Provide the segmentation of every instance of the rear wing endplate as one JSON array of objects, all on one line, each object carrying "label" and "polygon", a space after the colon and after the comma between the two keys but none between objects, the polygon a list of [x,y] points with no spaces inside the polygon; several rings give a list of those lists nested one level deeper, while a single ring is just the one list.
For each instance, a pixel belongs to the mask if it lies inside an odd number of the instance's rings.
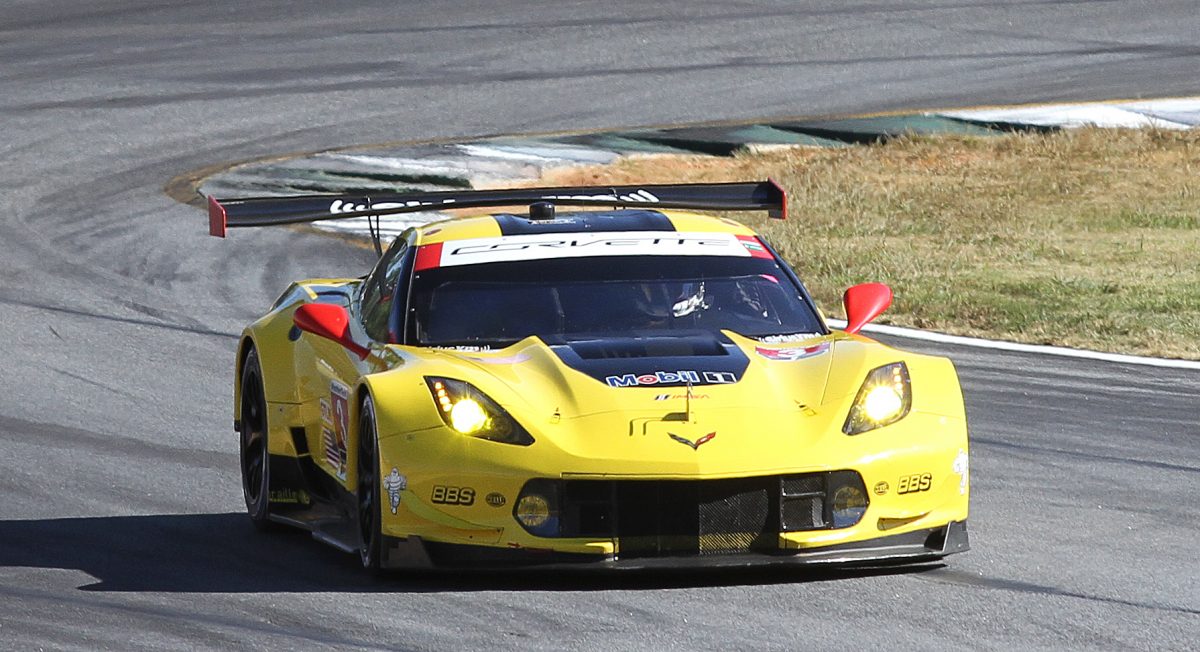
[{"label": "rear wing endplate", "polygon": [[715,211],[742,211],[765,210],[773,218],[786,219],[786,197],[782,188],[773,180],[760,182],[697,184],[652,184],[617,186],[591,186],[430,192],[422,193],[362,195],[316,195],[227,199],[208,198],[210,236],[225,237],[228,228],[282,225],[327,220],[466,208],[512,206],[547,202],[557,205],[693,209]]}]

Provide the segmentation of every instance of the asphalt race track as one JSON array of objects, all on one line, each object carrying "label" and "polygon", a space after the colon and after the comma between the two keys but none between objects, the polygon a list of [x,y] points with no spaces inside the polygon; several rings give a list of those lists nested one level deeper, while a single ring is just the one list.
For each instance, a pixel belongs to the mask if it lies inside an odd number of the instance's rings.
[{"label": "asphalt race track", "polygon": [[946,564],[898,572],[737,572],[603,576],[560,574],[364,577],[355,560],[298,534],[257,535],[243,514],[230,409],[235,335],[294,278],[361,274],[372,256],[332,239],[282,229],[235,232],[226,242],[208,238],[203,213],[167,198],[162,186],[176,174],[246,158],[359,143],[1003,103],[1192,95],[1200,93],[1200,16],[1192,1],[1106,2],[942,0],[786,2],[533,3],[499,2],[258,3],[10,0],[0,7],[0,611],[0,649],[293,648],[518,649],[1047,648],[1194,649],[1200,641],[1200,438],[1200,375],[1190,372],[951,348],[965,384],[973,437],[972,551]]}]

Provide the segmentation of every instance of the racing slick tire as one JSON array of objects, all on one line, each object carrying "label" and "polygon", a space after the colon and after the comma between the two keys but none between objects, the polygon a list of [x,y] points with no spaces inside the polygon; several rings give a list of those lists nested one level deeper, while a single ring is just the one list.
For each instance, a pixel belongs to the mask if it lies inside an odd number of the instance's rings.
[{"label": "racing slick tire", "polygon": [[359,538],[359,549],[361,561],[364,568],[373,573],[379,573],[383,567],[382,559],[383,541],[381,530],[381,489],[379,471],[378,443],[375,424],[375,416],[372,398],[368,395],[363,400],[360,411],[358,438],[356,509]]},{"label": "racing slick tire", "polygon": [[244,363],[241,376],[240,407],[240,463],[243,491],[247,512],[253,524],[261,530],[269,529],[270,463],[268,444],[267,409],[260,362],[256,349],[251,348]]}]

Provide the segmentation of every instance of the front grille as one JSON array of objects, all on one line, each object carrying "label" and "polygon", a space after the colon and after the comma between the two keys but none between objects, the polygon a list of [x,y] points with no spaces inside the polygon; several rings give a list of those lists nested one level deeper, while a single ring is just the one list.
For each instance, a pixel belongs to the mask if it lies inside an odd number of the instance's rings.
[{"label": "front grille", "polygon": [[657,556],[705,555],[777,549],[779,481],[777,477],[704,481],[567,481],[563,497],[563,536],[599,536],[615,538],[622,558]]},{"label": "front grille", "polygon": [[615,540],[620,558],[717,555],[734,553],[778,551],[779,533],[830,528],[827,495],[830,473],[709,480],[625,480],[617,481],[567,480],[558,484],[560,524],[559,537],[610,538]]},{"label": "front grille", "polygon": [[826,491],[824,474],[808,474],[795,476],[786,476],[781,479],[781,523],[783,531],[800,531],[824,528],[826,522],[825,513],[825,501]]},{"label": "front grille", "polygon": [[704,554],[747,551],[757,548],[776,548],[778,526],[771,509],[773,479],[752,479],[712,481],[624,482],[616,485],[616,537],[621,557]]}]

